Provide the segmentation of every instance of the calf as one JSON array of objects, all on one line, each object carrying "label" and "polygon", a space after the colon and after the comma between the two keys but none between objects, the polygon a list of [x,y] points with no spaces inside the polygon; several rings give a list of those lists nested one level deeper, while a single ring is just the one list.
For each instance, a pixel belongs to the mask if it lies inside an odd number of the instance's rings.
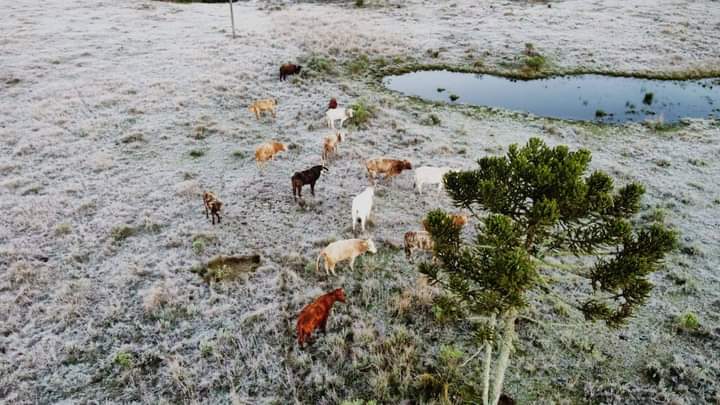
[{"label": "calf", "polygon": [[336,109],[338,105],[337,101],[335,98],[331,98],[329,103],[328,106],[328,110],[331,109]]},{"label": "calf", "polygon": [[339,288],[335,290],[319,297],[303,308],[299,315],[297,323],[297,328],[298,342],[301,348],[306,340],[310,338],[313,331],[319,327],[323,333],[325,333],[328,316],[334,303],[338,301],[345,303],[345,297],[343,288]]},{"label": "calf", "polygon": [[323,171],[330,171],[323,165],[317,165],[309,169],[299,172],[295,172],[291,179],[293,191],[293,197],[297,202],[297,198],[301,198],[301,189],[305,184],[309,184],[311,188],[311,195],[315,196],[314,192],[314,188],[315,184],[319,178]]},{"label": "calf", "polygon": [[[448,214],[449,216],[452,220],[452,222],[455,227],[462,228],[468,221],[468,215],[460,213],[455,213],[451,214]],[[420,222],[425,230],[428,231],[427,221],[428,220],[424,219]]]},{"label": "calf", "polygon": [[274,119],[276,116],[276,108],[278,104],[277,99],[264,99],[262,100],[258,100],[251,104],[249,110],[255,114],[257,120],[259,120],[261,115],[264,111],[270,111]]},{"label": "calf", "polygon": [[379,158],[366,161],[366,168],[370,179],[373,183],[377,175],[384,174],[384,180],[398,175],[404,170],[408,170],[412,169],[411,161],[405,160],[401,160],[385,158]]},{"label": "calf", "polygon": [[335,130],[335,121],[340,120],[340,127],[342,127],[345,121],[353,117],[353,110],[349,108],[336,108],[332,109],[328,109],[326,113],[326,119],[328,127]]},{"label": "calf", "polygon": [[350,268],[354,272],[354,262],[357,257],[369,251],[373,254],[377,252],[375,245],[371,239],[364,240],[362,239],[348,239],[334,242],[329,244],[326,248],[322,250],[317,259],[316,264],[316,272],[319,272],[320,260],[323,257],[325,269],[327,276],[331,273],[335,275],[335,267],[338,262],[350,259]]},{"label": "calf", "polygon": [[205,192],[203,195],[203,200],[205,208],[206,218],[212,217],[212,224],[215,225],[215,218],[217,217],[218,225],[221,220],[220,214],[223,204],[212,192]]},{"label": "calf", "polygon": [[412,254],[414,250],[419,250],[432,251],[434,247],[434,244],[430,235],[428,231],[410,231],[405,233],[404,238],[404,248],[407,260],[413,263]]},{"label": "calf", "polygon": [[354,233],[355,231],[358,220],[361,224],[362,232],[365,232],[365,224],[369,219],[373,203],[374,191],[374,187],[369,186],[360,194],[353,198],[352,205],[352,228]]},{"label": "calf", "polygon": [[323,161],[328,161],[329,157],[337,152],[338,146],[342,140],[342,136],[340,132],[336,131],[335,135],[331,135],[325,138],[324,142],[323,149],[322,157]]},{"label": "calf", "polygon": [[272,142],[265,143],[258,146],[255,153],[256,163],[258,167],[265,163],[269,160],[273,159],[276,154],[283,151],[287,151],[287,147],[283,144],[275,141],[270,141]]},{"label": "calf", "polygon": [[415,186],[420,194],[422,191],[422,184],[438,184],[438,191],[442,189],[443,185],[443,178],[446,173],[457,171],[458,170],[447,167],[433,167],[423,166],[415,169]]},{"label": "calf", "polygon": [[289,64],[283,64],[280,68],[280,79],[281,81],[286,80],[286,77],[290,75],[299,74],[302,68],[302,66],[288,63]]}]

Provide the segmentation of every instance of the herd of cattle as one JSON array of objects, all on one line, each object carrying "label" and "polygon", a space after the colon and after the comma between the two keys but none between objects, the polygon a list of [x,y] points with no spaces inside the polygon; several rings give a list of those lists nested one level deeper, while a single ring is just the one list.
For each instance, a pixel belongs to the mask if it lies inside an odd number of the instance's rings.
[{"label": "herd of cattle", "polygon": [[[339,128],[342,128],[346,121],[353,117],[353,109],[339,107],[336,99],[332,98],[326,112],[326,124],[334,132],[324,139],[322,150],[322,164],[293,174],[291,181],[294,199],[303,204],[301,190],[304,185],[309,185],[311,193],[315,197],[315,185],[323,172],[328,170],[327,165],[338,152],[338,145],[346,138],[336,127],[335,123],[339,121]],[[386,181],[413,167],[410,161],[382,157],[366,160],[365,165],[371,185],[353,199],[351,212],[352,216],[352,227],[354,234],[358,223],[364,233],[372,210],[376,178],[381,176]],[[329,244],[318,254],[315,272],[319,271],[321,258],[327,275],[335,275],[335,267],[339,262],[348,260],[350,268],[354,270],[355,259],[367,252],[376,253],[376,248],[372,238],[340,240]],[[297,324],[298,341],[301,347],[318,326],[324,333],[330,310],[335,301],[345,302],[344,290],[340,288],[321,296],[305,307],[300,313]],[[426,166],[415,168],[414,186],[421,194],[423,184],[437,184],[439,191],[442,187],[443,175],[455,170],[448,167],[433,167]],[[404,236],[404,249],[408,260],[412,262],[413,250],[433,251],[433,242],[427,230],[408,231]],[[277,141],[272,141],[258,146],[255,152],[255,158],[258,168],[262,168],[279,153],[287,150],[287,146]],[[212,218],[212,224],[220,223],[223,204],[213,192],[205,192],[203,195],[206,217]],[[277,99],[265,99],[253,102],[249,108],[259,121],[263,113],[270,112],[276,118]],[[301,65],[285,64],[280,67],[280,80],[285,80],[288,75],[300,73]],[[451,214],[455,226],[461,227],[467,223],[467,214]]]}]

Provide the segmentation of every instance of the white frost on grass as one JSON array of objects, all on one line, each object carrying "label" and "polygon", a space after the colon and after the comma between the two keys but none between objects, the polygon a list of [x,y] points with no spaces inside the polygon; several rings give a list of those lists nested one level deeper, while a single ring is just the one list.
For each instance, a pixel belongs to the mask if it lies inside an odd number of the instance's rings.
[{"label": "white frost on grass", "polygon": [[[346,3],[281,5],[260,1],[235,3],[238,39],[230,40],[226,5],[181,4],[135,0],[127,2],[45,1],[20,0],[3,5],[0,45],[0,291],[0,401],[15,403],[77,401],[169,403],[222,401],[336,403],[370,387],[382,392],[389,370],[363,369],[367,379],[354,378],[372,344],[382,345],[392,329],[414,320],[418,339],[428,336],[418,351],[432,353],[438,345],[456,342],[452,329],[435,323],[430,310],[434,290],[416,282],[417,274],[398,253],[379,247],[387,259],[367,260],[354,274],[345,268],[331,280],[313,273],[320,240],[351,237],[347,215],[350,199],[368,184],[362,162],[370,156],[391,154],[420,164],[472,168],[477,157],[505,152],[507,146],[540,135],[550,144],[589,148],[593,154],[593,168],[609,171],[621,184],[635,179],[647,185],[646,212],[659,207],[695,254],[672,254],[666,272],[653,277],[657,287],[622,342],[615,333],[589,328],[582,333],[598,337],[597,350],[615,353],[619,369],[638,371],[629,376],[606,364],[598,365],[608,380],[643,384],[639,369],[650,345],[659,357],[681,355],[718,367],[709,348],[690,338],[679,339],[664,327],[668,317],[691,310],[701,313],[710,331],[717,323],[720,183],[720,129],[715,121],[699,120],[665,134],[635,124],[606,128],[459,107],[425,106],[376,89],[340,73],[350,54],[386,59],[415,57],[421,62],[473,63],[480,60],[489,67],[514,61],[529,41],[556,66],[630,71],[703,69],[719,65],[719,2],[654,0],[554,1],[551,8],[526,2],[456,2],[397,1],[382,7],[356,8]],[[340,156],[316,185],[316,198],[302,210],[291,200],[290,175],[320,162],[323,110],[332,96],[345,106],[361,98],[378,109],[367,130],[353,131]],[[412,174],[403,174],[378,190],[376,217],[370,231],[376,240],[397,241],[431,208],[453,209],[445,196],[416,196],[412,191]],[[315,297],[342,285],[349,303],[335,305],[327,335],[318,334],[313,348],[301,353],[295,344],[294,325],[298,312]],[[188,269],[218,254],[261,253],[264,266],[238,282],[208,286]],[[278,65],[313,53],[336,61],[334,76],[278,82]],[[557,355],[557,343],[542,337],[552,349],[527,354],[527,364],[545,364],[561,377],[580,373],[583,362]],[[252,159],[253,147],[272,138],[296,146],[259,172]],[[227,205],[222,225],[211,225],[203,213],[201,191],[215,191]],[[254,99],[278,97],[278,118],[256,121],[246,108]],[[513,393],[532,392],[534,385],[519,376],[508,384]],[[113,360],[119,351],[131,353],[135,365],[128,371]],[[194,236],[213,235],[200,255],[192,249]],[[689,295],[670,278],[680,274],[696,287]],[[442,123],[430,129],[417,117],[437,114]],[[203,157],[191,158],[190,150],[205,150]],[[430,57],[428,49],[439,50],[439,58]]]}]

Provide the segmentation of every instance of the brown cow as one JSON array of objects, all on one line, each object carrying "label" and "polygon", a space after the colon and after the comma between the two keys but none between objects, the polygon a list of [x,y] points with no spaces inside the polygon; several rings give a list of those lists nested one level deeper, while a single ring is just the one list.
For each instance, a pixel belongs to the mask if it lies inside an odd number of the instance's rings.
[{"label": "brown cow", "polygon": [[297,323],[297,328],[298,342],[301,348],[306,340],[309,339],[313,331],[319,327],[325,334],[327,321],[330,311],[335,301],[339,301],[345,303],[345,297],[343,288],[339,288],[335,290],[319,297],[304,308],[299,315]]},{"label": "brown cow", "polygon": [[412,169],[411,161],[405,160],[401,160],[385,158],[377,158],[366,161],[366,168],[370,179],[373,183],[377,174],[384,174],[384,178],[386,180],[399,174],[404,170],[408,170]]},{"label": "brown cow", "polygon": [[338,105],[337,100],[335,98],[331,98],[331,100],[329,102],[328,109],[336,109]]},{"label": "brown cow", "polygon": [[212,192],[205,192],[203,195],[204,207],[205,205],[206,218],[212,215],[212,224],[215,224],[215,219],[217,216],[218,225],[221,219],[220,214],[223,204]]},{"label": "brown cow", "polygon": [[289,64],[283,64],[280,68],[280,79],[281,81],[286,80],[287,76],[296,74],[300,73],[302,66],[288,63]]}]

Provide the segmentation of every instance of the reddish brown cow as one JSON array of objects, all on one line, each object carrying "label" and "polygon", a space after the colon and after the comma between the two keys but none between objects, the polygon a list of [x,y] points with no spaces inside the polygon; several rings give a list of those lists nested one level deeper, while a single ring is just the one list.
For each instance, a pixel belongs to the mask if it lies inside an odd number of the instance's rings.
[{"label": "reddish brown cow", "polygon": [[338,104],[336,99],[335,98],[331,98],[330,103],[329,101],[328,109],[333,109],[337,108]]},{"label": "reddish brown cow", "polygon": [[306,340],[309,339],[313,331],[319,327],[325,334],[327,321],[330,311],[335,301],[345,302],[344,290],[341,287],[335,290],[319,297],[303,309],[299,315],[297,323],[297,328],[298,342],[301,348]]}]

